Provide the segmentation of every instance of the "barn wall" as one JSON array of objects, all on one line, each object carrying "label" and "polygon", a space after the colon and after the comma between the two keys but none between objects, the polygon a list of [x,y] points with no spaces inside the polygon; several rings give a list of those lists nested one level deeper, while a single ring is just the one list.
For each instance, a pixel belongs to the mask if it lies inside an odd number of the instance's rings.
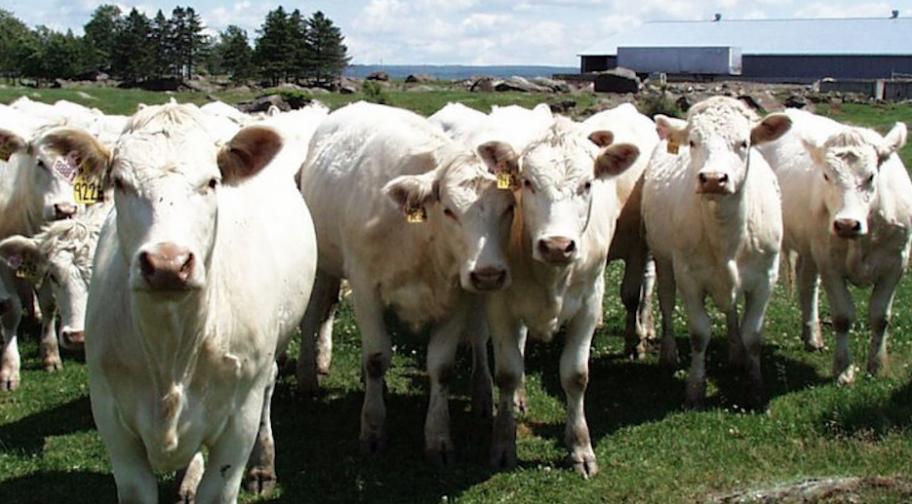
[{"label": "barn wall", "polygon": [[894,72],[912,74],[912,56],[770,56],[744,55],[742,59],[742,77],[777,80],[794,80],[811,81],[826,77],[856,79],[890,78]]}]

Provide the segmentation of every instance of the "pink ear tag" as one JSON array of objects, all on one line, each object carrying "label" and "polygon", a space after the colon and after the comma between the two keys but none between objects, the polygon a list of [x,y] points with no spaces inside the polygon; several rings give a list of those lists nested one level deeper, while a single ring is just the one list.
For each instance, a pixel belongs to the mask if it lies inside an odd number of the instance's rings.
[{"label": "pink ear tag", "polygon": [[56,159],[52,167],[53,171],[72,184],[78,171],[78,166],[73,159],[68,156],[66,157]]}]

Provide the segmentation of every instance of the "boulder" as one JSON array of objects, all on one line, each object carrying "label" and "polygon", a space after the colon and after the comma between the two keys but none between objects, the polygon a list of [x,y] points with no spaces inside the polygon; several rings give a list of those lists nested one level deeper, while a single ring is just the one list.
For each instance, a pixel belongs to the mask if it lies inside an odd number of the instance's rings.
[{"label": "boulder", "polygon": [[470,80],[471,83],[469,87],[470,91],[475,92],[493,92],[495,89],[495,82],[494,78],[490,77],[481,77]]},{"label": "boulder", "polygon": [[638,93],[640,86],[640,81],[635,72],[629,69],[618,67],[617,68],[596,74],[595,83],[595,91],[600,92],[623,93]]},{"label": "boulder", "polygon": [[493,85],[495,90],[495,91],[502,92],[510,91],[523,92],[550,92],[551,90],[547,87],[536,84],[523,77],[513,76]]},{"label": "boulder", "polygon": [[274,106],[284,112],[292,110],[292,108],[286,100],[281,96],[277,94],[273,94],[269,95],[263,96],[257,98],[252,101],[238,104],[237,108],[244,113],[268,112],[270,107]]},{"label": "boulder", "polygon": [[380,71],[376,71],[369,74],[366,78],[366,80],[381,81],[385,82],[390,80],[390,76],[386,72]]},{"label": "boulder", "polygon": [[437,80],[436,78],[430,75],[424,74],[411,74],[406,77],[405,82],[408,83],[424,83],[433,82]]},{"label": "boulder", "polygon": [[552,79],[544,77],[536,77],[529,80],[534,84],[540,86],[547,88],[550,92],[559,93],[569,93],[571,89],[570,85],[565,81]]}]

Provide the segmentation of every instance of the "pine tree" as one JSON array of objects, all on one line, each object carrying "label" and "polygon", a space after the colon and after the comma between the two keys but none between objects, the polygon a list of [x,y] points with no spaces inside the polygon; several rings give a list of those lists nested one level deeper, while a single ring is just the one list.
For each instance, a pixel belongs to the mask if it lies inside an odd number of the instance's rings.
[{"label": "pine tree", "polygon": [[34,36],[27,26],[10,12],[0,9],[0,75],[12,78],[22,76],[23,61],[29,51],[29,47],[34,41]]},{"label": "pine tree", "polygon": [[247,32],[235,25],[231,25],[221,34],[217,50],[221,68],[226,72],[234,82],[243,82],[253,77],[255,69],[253,62],[253,50],[249,44]]},{"label": "pine tree", "polygon": [[325,85],[339,78],[350,61],[341,31],[320,11],[316,11],[307,21],[305,58],[303,67],[307,69],[307,76],[319,85]]},{"label": "pine tree", "polygon": [[149,78],[153,73],[153,66],[154,56],[150,42],[151,22],[144,14],[133,8],[121,24],[116,34],[112,57],[112,72],[120,78],[129,82],[137,82]]},{"label": "pine tree", "polygon": [[289,75],[294,59],[294,39],[290,27],[289,16],[281,6],[267,13],[264,23],[259,31],[260,35],[256,42],[255,57],[260,73],[270,81],[271,85],[276,86]]},{"label": "pine tree", "polygon": [[93,65],[97,70],[107,71],[111,69],[116,37],[123,19],[121,9],[115,5],[104,4],[95,9],[89,22],[84,25],[84,38],[87,45],[92,49],[93,57]]},{"label": "pine tree", "polygon": [[160,78],[169,77],[173,75],[175,70],[174,56],[171,43],[172,37],[171,30],[172,26],[168,19],[164,16],[163,11],[159,9],[152,21],[150,30],[149,39],[153,56],[152,67],[152,72],[155,77]]},{"label": "pine tree", "polygon": [[206,38],[203,32],[204,27],[201,18],[192,7],[174,7],[171,18],[171,47],[175,59],[178,63],[178,75],[188,79],[193,76],[196,63],[202,60],[206,46]]}]

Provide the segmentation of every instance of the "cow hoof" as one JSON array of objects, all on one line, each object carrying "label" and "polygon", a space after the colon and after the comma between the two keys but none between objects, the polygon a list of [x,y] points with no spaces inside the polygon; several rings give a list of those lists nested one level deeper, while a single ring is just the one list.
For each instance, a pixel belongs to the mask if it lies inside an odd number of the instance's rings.
[{"label": "cow hoof", "polygon": [[490,461],[491,466],[494,470],[501,471],[514,469],[517,465],[517,457],[515,445],[496,443],[492,447]]},{"label": "cow hoof", "polygon": [[662,366],[670,368],[676,368],[678,365],[679,359],[676,345],[663,345],[661,346],[659,362]]},{"label": "cow hoof", "polygon": [[455,464],[455,452],[451,443],[441,441],[439,445],[436,449],[432,448],[425,450],[426,457],[430,464],[438,468],[443,469],[451,467]]},{"label": "cow hoof", "polygon": [[585,479],[595,476],[598,472],[598,465],[595,457],[593,454],[589,454],[582,457],[571,456],[571,462],[575,471],[581,475]]},{"label": "cow hoof", "polygon": [[178,496],[179,496],[179,501],[178,499],[177,504],[195,504],[195,492],[180,492]]},{"label": "cow hoof", "polygon": [[514,405],[516,410],[519,414],[524,415],[528,412],[528,403],[527,396],[524,386],[516,391],[514,401]]},{"label": "cow hoof", "polygon": [[44,360],[43,364],[45,371],[51,373],[59,371],[63,368],[61,360],[59,356],[55,358],[48,358]]},{"label": "cow hoof", "polygon": [[867,365],[867,371],[870,375],[875,376],[879,376],[883,375],[886,369],[886,359],[884,358],[872,357],[874,358],[869,359]]},{"label": "cow hoof", "polygon": [[853,365],[849,365],[845,370],[838,374],[837,381],[838,385],[844,386],[853,384],[855,380],[856,369],[858,369]]},{"label": "cow hoof", "polygon": [[386,441],[384,436],[380,434],[371,434],[366,438],[361,440],[361,453],[365,456],[375,456],[383,452],[386,447]]},{"label": "cow hoof", "polygon": [[14,391],[19,388],[20,382],[20,377],[18,372],[10,374],[0,374],[0,391],[9,392]]},{"label": "cow hoof", "polygon": [[825,350],[825,344],[821,341],[809,341],[807,339],[804,343],[804,350],[809,353],[821,352]]},{"label": "cow hoof", "polygon": [[246,490],[254,494],[262,496],[271,494],[275,490],[277,479],[274,471],[261,469],[251,469],[248,473],[245,485]]}]

